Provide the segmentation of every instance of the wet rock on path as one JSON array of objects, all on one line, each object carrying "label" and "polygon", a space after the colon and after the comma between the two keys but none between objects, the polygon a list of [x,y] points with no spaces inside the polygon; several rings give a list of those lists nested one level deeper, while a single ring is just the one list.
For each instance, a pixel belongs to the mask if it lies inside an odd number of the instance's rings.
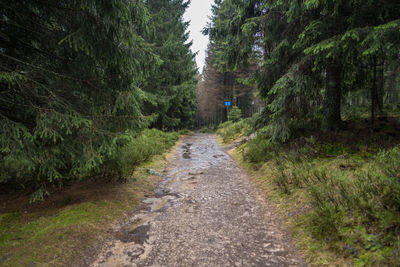
[{"label": "wet rock on path", "polygon": [[258,195],[246,174],[217,144],[214,136],[209,134],[195,134],[185,139],[184,144],[178,149],[166,172],[165,179],[156,190],[154,196],[143,201],[147,208],[133,216],[118,232],[115,237],[99,254],[92,266],[249,266],[305,266],[291,245],[288,237],[281,224],[279,217],[263,198]]}]

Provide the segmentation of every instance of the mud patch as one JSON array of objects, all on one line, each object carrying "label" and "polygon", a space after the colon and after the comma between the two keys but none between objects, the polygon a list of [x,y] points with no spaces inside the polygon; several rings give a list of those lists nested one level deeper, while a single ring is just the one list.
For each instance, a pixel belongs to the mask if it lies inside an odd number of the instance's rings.
[{"label": "mud patch", "polygon": [[150,225],[148,224],[144,224],[146,225],[141,225],[135,228],[134,230],[130,231],[123,229],[116,234],[116,239],[117,239],[124,243],[133,243],[143,245],[144,243],[148,238],[148,232],[150,229]]},{"label": "mud patch", "polygon": [[176,198],[180,198],[180,195],[176,193],[171,192],[171,190],[169,189],[162,189],[160,190],[156,190],[154,193],[154,197],[157,198],[162,198],[166,196],[172,196]]},{"label": "mud patch", "polygon": [[172,192],[170,188],[168,188],[168,184],[170,184],[172,180],[172,177],[168,177],[158,185],[153,194],[154,197],[157,198],[162,198],[166,196],[172,196],[178,198],[180,197],[179,194]]},{"label": "mud patch", "polygon": [[194,180],[197,178],[195,176],[191,176],[187,178],[184,178],[181,180],[186,181]]},{"label": "mud patch", "polygon": [[157,213],[161,213],[167,211],[168,207],[166,206],[163,207],[157,210],[154,211]]},{"label": "mud patch", "polygon": [[[145,252],[144,249],[140,248],[136,248],[132,251],[128,251],[127,254],[131,260],[132,263],[133,261],[133,260],[138,258],[139,257]],[[125,265],[128,266],[130,265]]]},{"label": "mud patch", "polygon": [[203,172],[199,172],[197,173],[193,172],[195,173],[190,172],[187,174],[192,175],[201,175],[205,173]]},{"label": "mud patch", "polygon": [[137,244],[143,244],[148,238],[148,232],[150,229],[150,225],[148,224],[146,225],[142,225],[136,228],[136,229],[129,233],[132,237],[133,241]]},{"label": "mud patch", "polygon": [[184,149],[183,154],[184,155],[182,155],[184,159],[191,159],[191,152],[190,150],[192,145],[191,143],[187,143],[181,147]]}]

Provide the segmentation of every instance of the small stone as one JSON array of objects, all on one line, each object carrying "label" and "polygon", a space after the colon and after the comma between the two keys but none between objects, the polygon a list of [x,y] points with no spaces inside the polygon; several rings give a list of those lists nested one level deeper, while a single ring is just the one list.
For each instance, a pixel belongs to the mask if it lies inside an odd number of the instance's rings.
[{"label": "small stone", "polygon": [[148,167],[147,172],[150,174],[155,176],[159,176],[161,177],[164,175],[156,171],[149,168]]},{"label": "small stone", "polygon": [[186,178],[182,179],[183,181],[192,180],[196,179],[196,177],[194,176],[193,176]]},{"label": "small stone", "polygon": [[149,198],[142,200],[142,203],[147,204],[151,204],[157,201],[157,199],[155,198]]}]

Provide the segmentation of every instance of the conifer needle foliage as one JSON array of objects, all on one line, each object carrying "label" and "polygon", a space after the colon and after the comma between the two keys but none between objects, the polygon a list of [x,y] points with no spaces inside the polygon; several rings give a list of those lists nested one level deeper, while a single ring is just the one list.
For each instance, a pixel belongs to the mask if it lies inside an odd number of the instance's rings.
[{"label": "conifer needle foliage", "polygon": [[392,91],[398,95],[399,87],[393,84],[398,80],[398,75],[391,76],[394,70],[398,70],[400,45],[400,2],[395,0],[381,1],[358,1],[307,0],[293,1],[269,0],[265,1],[251,0],[215,0],[211,21],[204,31],[210,38],[214,66],[222,71],[233,71],[255,63],[258,67],[247,80],[253,82],[257,87],[260,95],[267,103],[262,119],[272,140],[287,141],[297,130],[308,127],[313,128],[321,126],[338,131],[342,126],[342,107],[346,105],[369,102],[372,125],[377,111],[382,111],[385,103],[397,105],[398,97],[394,97]]},{"label": "conifer needle foliage", "polygon": [[[29,186],[38,189],[41,196],[47,183],[61,183],[65,180],[104,172],[104,165],[114,160],[120,148],[143,129],[148,127],[160,117],[168,117],[175,129],[189,125],[195,108],[194,104],[195,65],[185,37],[186,25],[181,18],[187,4],[182,1],[163,1],[163,5],[169,9],[170,27],[177,30],[177,38],[168,40],[165,36],[163,45],[172,52],[178,50],[179,54],[171,54],[169,58],[161,51],[155,41],[159,32],[157,28],[164,27],[162,19],[156,21],[152,18],[158,12],[163,12],[161,7],[154,7],[153,1],[127,0],[91,1],[22,0],[8,1],[0,0],[0,183]],[[158,102],[152,99],[173,99],[174,110],[160,108],[161,104],[147,107],[146,103]],[[163,71],[169,60],[178,62],[183,67]],[[151,84],[163,84],[169,87],[169,91]],[[179,80],[172,83],[171,78]]]}]

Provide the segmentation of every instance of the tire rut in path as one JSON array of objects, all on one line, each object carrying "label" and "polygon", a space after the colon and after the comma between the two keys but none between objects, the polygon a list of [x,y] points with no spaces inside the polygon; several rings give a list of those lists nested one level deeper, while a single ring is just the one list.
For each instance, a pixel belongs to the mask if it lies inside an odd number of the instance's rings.
[{"label": "tire rut in path", "polygon": [[289,238],[281,225],[279,217],[263,198],[258,195],[246,174],[217,144],[214,136],[209,134],[195,134],[186,138],[183,145],[177,151],[167,169],[165,181],[160,184],[153,197],[143,201],[147,209],[136,214],[125,223],[115,236],[115,240],[110,241],[99,254],[92,266],[304,266],[305,264],[292,247]]}]

